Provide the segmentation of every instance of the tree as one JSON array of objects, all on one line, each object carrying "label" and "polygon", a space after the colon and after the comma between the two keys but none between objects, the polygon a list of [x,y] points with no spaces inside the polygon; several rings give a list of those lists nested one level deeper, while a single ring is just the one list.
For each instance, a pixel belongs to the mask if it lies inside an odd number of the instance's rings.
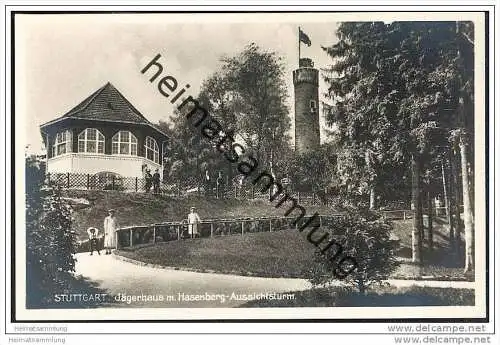
[{"label": "tree", "polygon": [[333,149],[330,144],[323,144],[319,150],[308,152],[301,154],[293,154],[290,158],[287,174],[291,176],[292,184],[295,190],[302,191],[309,191],[313,190],[322,194],[330,188],[332,187],[336,174],[335,170],[336,156]]},{"label": "tree", "polygon": [[[413,171],[413,195],[415,210],[417,215],[413,231],[414,251],[421,247],[421,240],[418,235],[422,232],[422,226],[417,217],[421,214],[419,189],[420,171],[420,153],[417,149],[418,143],[413,133],[424,121],[420,116],[424,111],[407,111],[410,107],[416,108],[421,100],[415,93],[416,85],[407,85],[415,81],[412,64],[406,66],[400,62],[405,51],[405,44],[396,38],[392,26],[382,23],[342,23],[338,29],[339,42],[324,50],[336,61],[325,74],[325,80],[330,86],[327,94],[335,101],[338,97],[342,103],[342,112],[338,114],[332,113],[330,121],[338,125],[339,141],[342,145],[344,156],[348,162],[356,162],[356,165],[346,164],[361,173],[370,193],[373,207],[376,183],[378,175],[384,175],[381,170],[402,164],[409,166],[408,161],[411,156]],[[395,74],[394,64],[406,67]],[[420,262],[421,254],[414,252],[414,260]]]},{"label": "tree", "polygon": [[[358,209],[354,212],[350,212],[344,217],[335,219],[332,223],[328,225],[327,230],[340,246],[326,253],[327,261],[324,254],[318,249],[315,256],[316,265],[309,270],[309,279],[313,285],[323,285],[338,279],[333,272],[337,269],[339,264],[342,265],[341,260],[331,260],[336,256],[341,257],[340,252],[344,255],[349,255],[356,259],[356,269],[341,280],[357,289],[361,294],[365,294],[368,288],[374,285],[382,284],[399,265],[396,254],[396,250],[398,246],[398,241],[390,239],[392,225],[372,212],[363,212]],[[345,267],[347,272],[350,267]]]},{"label": "tree", "polygon": [[450,82],[447,86],[454,95],[454,105],[458,116],[454,117],[451,125],[452,129],[449,133],[449,139],[452,145],[459,148],[461,165],[462,187],[462,196],[464,207],[465,257],[464,271],[467,272],[474,269],[474,236],[473,211],[471,193],[471,185],[469,182],[469,168],[473,173],[473,159],[471,159],[474,146],[471,137],[474,132],[474,27],[472,22],[456,22],[455,25],[454,35],[455,39],[449,47],[446,62],[442,68],[450,75]]},{"label": "tree", "polygon": [[75,262],[74,256],[76,240],[75,233],[71,228],[72,221],[71,216],[71,208],[61,200],[59,190],[48,185],[45,179],[45,172],[43,164],[38,157],[30,156],[26,158],[26,262],[27,272],[26,286],[27,306],[32,307],[39,307],[53,303],[54,294],[67,288],[71,272],[74,272]]},{"label": "tree", "polygon": [[[458,112],[462,108],[460,99],[472,99],[471,64],[469,58],[473,55],[467,45],[471,42],[470,25],[462,22],[394,22],[389,24],[364,22],[360,23],[342,23],[338,29],[339,42],[323,49],[334,59],[334,64],[325,71],[325,80],[329,85],[328,96],[335,102],[342,101],[342,112],[331,112],[327,121],[336,124],[342,149],[351,162],[360,162],[359,155],[369,150],[376,153],[374,162],[380,164],[371,164],[370,170],[375,168],[370,188],[382,182],[378,176],[384,176],[384,170],[403,165],[412,169],[413,202],[416,214],[413,232],[414,251],[413,258],[418,263],[423,258],[417,251],[422,247],[421,194],[421,177],[427,168],[425,159],[438,154],[432,147],[444,145],[448,138],[446,131],[457,126]],[[468,129],[473,122],[468,111],[462,121]],[[354,169],[361,170],[364,165],[358,164]],[[442,135],[433,135],[440,130]]]},{"label": "tree", "polygon": [[[197,100],[210,116],[218,121],[225,132],[231,133],[235,141],[244,145],[247,154],[251,153],[260,163],[268,164],[268,169],[272,171],[275,165],[281,163],[289,148],[289,139],[288,132],[290,125],[286,103],[287,93],[282,59],[273,52],[264,51],[254,44],[250,44],[241,52],[232,57],[221,58],[221,68],[206,79],[202,84]],[[186,166],[186,171],[198,179],[205,174],[204,168],[210,171],[225,171],[229,181],[233,176],[234,168],[227,160],[222,159],[214,144],[194,133],[185,113],[189,109],[174,112],[173,124],[174,140],[171,150],[176,154],[176,160],[183,160]]]},{"label": "tree", "polygon": [[232,114],[234,114],[236,122],[236,133],[254,153],[254,157],[262,162],[268,162],[272,166],[272,160],[279,156],[279,152],[289,145],[289,139],[288,132],[290,128],[290,120],[288,116],[289,111],[286,105],[287,92],[284,73],[285,69],[282,59],[273,52],[264,51],[253,42],[236,56],[223,59],[224,78],[228,96],[231,101]]}]

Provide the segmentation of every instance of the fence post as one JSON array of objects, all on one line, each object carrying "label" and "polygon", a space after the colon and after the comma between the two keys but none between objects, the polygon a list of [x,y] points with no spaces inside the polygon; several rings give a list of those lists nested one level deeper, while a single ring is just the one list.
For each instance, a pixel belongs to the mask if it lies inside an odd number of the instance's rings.
[{"label": "fence post", "polygon": [[241,224],[241,233],[243,236],[244,232],[244,221],[242,221]]},{"label": "fence post", "polygon": [[299,205],[301,201],[300,198],[300,192],[301,191],[297,192],[298,200]]},{"label": "fence post", "polygon": [[90,190],[90,174],[87,174],[87,190]]},{"label": "fence post", "polygon": [[319,224],[321,228],[322,226],[322,217],[320,214],[319,219]]},{"label": "fence post", "polygon": [[70,174],[68,171],[67,176],[67,187],[69,190],[70,186]]},{"label": "fence post", "polygon": [[138,192],[138,177],[135,177],[135,192]]},{"label": "fence post", "polygon": [[180,225],[178,225],[176,226],[177,232],[177,240],[180,240]]},{"label": "fence post", "polygon": [[130,232],[130,245],[128,246],[132,247],[133,245],[133,230],[131,227]]},{"label": "fence post", "polygon": [[156,226],[153,226],[153,242],[155,245],[156,241]]},{"label": "fence post", "polygon": [[406,213],[403,209],[403,220],[406,220]]},{"label": "fence post", "polygon": [[210,237],[213,237],[213,233],[214,229],[213,223],[210,223]]},{"label": "fence post", "polygon": [[270,219],[269,222],[269,231],[272,232],[272,219]]}]

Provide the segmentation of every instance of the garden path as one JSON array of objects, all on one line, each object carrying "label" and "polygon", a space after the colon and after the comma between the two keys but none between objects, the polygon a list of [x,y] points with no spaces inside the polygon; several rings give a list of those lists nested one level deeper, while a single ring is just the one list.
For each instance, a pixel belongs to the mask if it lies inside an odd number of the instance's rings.
[{"label": "garden path", "polygon": [[[189,301],[181,300],[179,294],[191,295],[222,294],[226,296],[267,292],[272,293],[281,293],[293,291],[303,291],[311,288],[311,284],[306,279],[282,278],[264,278],[211,273],[203,273],[142,266],[116,259],[113,255],[91,255],[87,253],[76,254],[76,275],[80,275],[88,279],[112,296],[116,296],[119,294],[131,296],[149,295],[154,296],[160,294],[164,296],[164,301],[144,301],[128,304],[121,302],[116,306],[131,307],[234,307],[245,303],[245,300],[236,300],[228,298],[222,304],[220,299],[209,301]],[[450,288],[474,288],[474,282],[456,281],[389,280],[390,284],[399,287],[405,287],[413,285],[420,286]]]}]

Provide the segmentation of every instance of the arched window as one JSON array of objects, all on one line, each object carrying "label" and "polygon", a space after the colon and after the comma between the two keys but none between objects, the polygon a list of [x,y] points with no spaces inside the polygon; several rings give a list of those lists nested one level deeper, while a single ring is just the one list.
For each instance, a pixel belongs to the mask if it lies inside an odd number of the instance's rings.
[{"label": "arched window", "polygon": [[94,128],[87,128],[78,135],[78,152],[95,153],[104,154],[104,148],[105,140],[104,136],[101,132]]},{"label": "arched window", "polygon": [[69,130],[65,130],[56,134],[56,138],[55,139],[54,144],[52,147],[52,155],[53,157],[64,154],[70,152],[71,152],[71,146],[72,142],[71,137],[71,133]]},{"label": "arched window", "polygon": [[120,131],[112,137],[112,154],[129,155],[137,155],[137,138],[129,131]]},{"label": "arched window", "polygon": [[156,140],[151,137],[147,136],[149,137],[146,137],[144,148],[145,148],[145,157],[148,159],[157,163],[159,163],[159,149]]}]

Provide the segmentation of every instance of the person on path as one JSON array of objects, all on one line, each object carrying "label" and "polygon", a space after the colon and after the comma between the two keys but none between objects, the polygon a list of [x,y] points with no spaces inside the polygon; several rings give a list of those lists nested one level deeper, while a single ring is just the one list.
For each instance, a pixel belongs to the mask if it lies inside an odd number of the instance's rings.
[{"label": "person on path", "polygon": [[191,207],[190,212],[188,215],[188,233],[191,238],[199,237],[198,226],[198,225],[201,221],[201,220],[199,216],[196,212],[196,211],[195,207]]},{"label": "person on path", "polygon": [[93,255],[93,251],[96,250],[99,255],[101,255],[100,252],[98,242],[98,235],[99,231],[97,228],[93,227],[89,227],[87,230],[87,231],[89,238],[90,251],[90,255]]},{"label": "person on path", "polygon": [[104,219],[104,230],[105,236],[104,240],[105,254],[111,254],[111,250],[116,248],[116,241],[115,234],[119,226],[118,221],[115,215],[115,210],[111,208],[108,212],[109,215]]}]

